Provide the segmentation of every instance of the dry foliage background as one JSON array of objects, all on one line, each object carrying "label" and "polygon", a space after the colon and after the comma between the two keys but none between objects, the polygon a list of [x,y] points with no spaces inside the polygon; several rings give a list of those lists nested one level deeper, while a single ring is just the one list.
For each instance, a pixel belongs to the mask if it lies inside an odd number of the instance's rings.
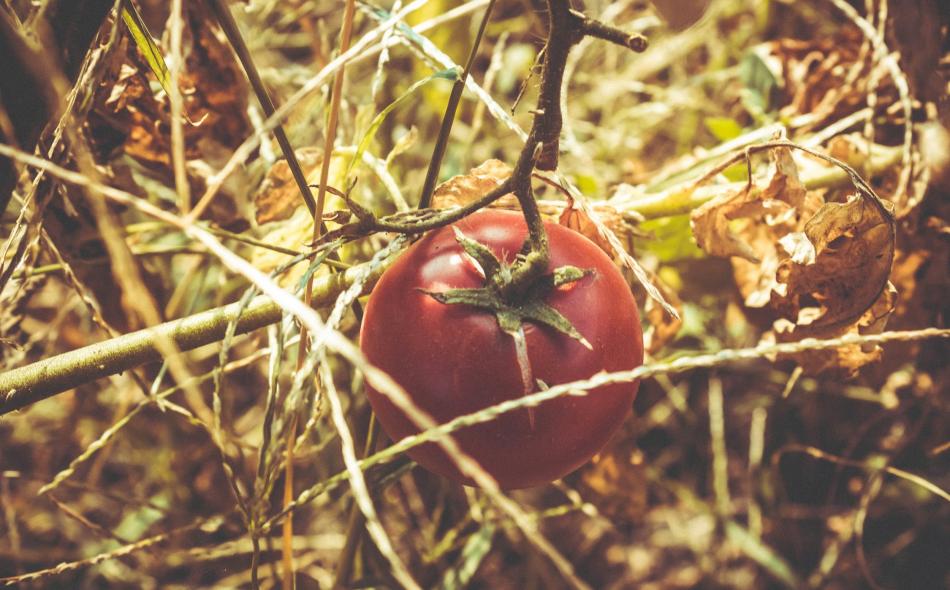
[{"label": "dry foliage background", "polygon": [[[0,419],[0,581],[29,587],[249,587],[255,569],[262,587],[280,587],[281,509],[287,439],[295,434],[292,543],[299,588],[330,588],[343,561],[354,568],[350,587],[398,587],[391,564],[401,562],[424,588],[945,588],[950,586],[949,343],[910,336],[816,350],[806,341],[794,354],[734,353],[756,345],[947,328],[950,255],[949,19],[939,1],[714,1],[695,25],[686,21],[701,2],[593,0],[584,11],[651,40],[642,55],[589,38],[574,49],[567,67],[560,182],[587,197],[570,206],[562,188],[536,182],[544,212],[591,236],[628,269],[633,255],[682,319],[673,321],[630,274],[647,326],[649,362],[630,421],[590,464],[550,486],[506,493],[526,519],[518,522],[481,491],[459,487],[416,468],[400,453],[365,469],[369,495],[392,547],[378,547],[351,522],[353,500],[326,391],[332,383],[358,445],[365,439],[369,414],[360,371],[336,348],[319,360],[323,386],[298,374],[298,329],[292,320],[185,353],[178,365],[156,363],[78,387]],[[71,157],[53,148],[52,161],[81,172],[80,183],[40,182],[36,167],[24,166],[13,198],[0,221],[0,364],[4,371],[144,327],[238,301],[250,286],[249,276],[172,221],[202,201],[198,225],[288,290],[298,289],[308,264],[283,267],[310,242],[314,225],[230,45],[204,3],[186,2],[179,20],[166,2],[141,0],[136,4],[176,75],[182,103],[175,106],[123,25],[110,15],[96,38],[63,129],[47,132],[71,145]],[[417,200],[451,84],[439,78],[409,87],[464,60],[487,1],[431,0],[391,27],[361,49],[347,67],[329,183],[341,189],[357,178],[350,197],[379,215],[409,209]],[[504,0],[496,6],[471,77],[482,91],[465,93],[445,159],[435,206],[456,206],[490,190],[511,170],[537,89],[532,73],[546,31],[542,2]],[[293,104],[284,126],[311,183],[319,180],[332,69],[343,11],[333,2],[255,0],[230,4],[261,76],[277,105]],[[354,45],[409,2],[357,4]],[[340,267],[360,266],[393,239],[381,233],[339,247]],[[81,187],[95,180],[131,194],[133,201],[96,209]],[[339,305],[338,330],[355,342],[360,323]],[[37,8],[16,0],[2,6],[25,24]],[[330,229],[348,218],[341,198],[330,196]],[[846,163],[869,183],[864,189],[823,155]],[[681,371],[676,359],[701,353],[714,355]],[[170,121],[173,110],[183,112],[180,142]]]}]

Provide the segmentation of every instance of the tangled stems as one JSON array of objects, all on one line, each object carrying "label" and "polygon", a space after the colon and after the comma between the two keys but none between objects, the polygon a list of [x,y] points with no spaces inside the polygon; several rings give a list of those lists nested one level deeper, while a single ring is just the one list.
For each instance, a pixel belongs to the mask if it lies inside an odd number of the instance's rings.
[{"label": "tangled stems", "polygon": [[376,232],[390,232],[406,234],[417,234],[453,223],[507,194],[513,194],[518,200],[528,227],[528,238],[525,251],[513,268],[510,283],[505,290],[513,294],[521,293],[547,270],[549,260],[548,243],[543,221],[531,185],[531,176],[535,168],[542,170],[555,170],[558,164],[559,142],[563,119],[560,107],[562,82],[568,55],[572,47],[588,36],[606,40],[638,52],[646,50],[646,39],[640,35],[627,33],[571,9],[569,0],[547,0],[549,20],[548,37],[543,53],[540,89],[531,130],[510,177],[484,196],[460,208],[434,213],[428,209],[381,218],[358,214],[359,219],[326,234],[326,239],[353,238]]},{"label": "tangled stems", "polygon": [[[625,33],[571,10],[567,0],[548,0],[550,18],[549,39],[545,49],[538,106],[529,136],[510,177],[480,199],[461,208],[448,211],[424,210],[377,219],[369,214],[323,235],[322,244],[340,238],[351,239],[377,232],[415,234],[451,224],[507,194],[514,193],[519,200],[529,228],[528,250],[514,270],[511,289],[520,291],[546,270],[548,261],[547,240],[539,210],[531,186],[531,176],[535,167],[546,169],[556,168],[559,136],[561,130],[560,89],[569,50],[587,34],[641,51],[646,47],[641,37]],[[154,344],[155,334],[147,329],[4,373],[0,377],[0,416],[81,384],[155,360],[161,356]],[[240,315],[239,331],[249,330],[278,321],[282,314],[277,304],[261,299],[255,313],[235,308],[221,308],[157,327],[183,351],[221,339],[228,324]],[[325,287],[317,290],[321,301],[337,295],[348,282],[349,272],[327,277]],[[17,158],[28,160],[22,153]],[[31,164],[43,168],[38,161]]]}]

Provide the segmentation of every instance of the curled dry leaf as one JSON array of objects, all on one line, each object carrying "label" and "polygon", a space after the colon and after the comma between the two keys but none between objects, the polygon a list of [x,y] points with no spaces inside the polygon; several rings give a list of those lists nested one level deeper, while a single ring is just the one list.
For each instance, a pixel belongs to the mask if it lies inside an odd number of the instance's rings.
[{"label": "curled dry leaf", "polygon": [[797,168],[787,148],[772,150],[772,171],[769,184],[764,190],[758,188],[752,180],[737,194],[726,194],[713,199],[696,209],[691,216],[691,224],[697,244],[709,254],[723,257],[734,256],[756,263],[762,263],[775,252],[775,236],[784,234],[797,227],[803,214],[807,214],[807,194],[799,178]]},{"label": "curled dry leaf", "polygon": [[[286,160],[280,160],[271,167],[254,199],[255,220],[267,230],[260,238],[264,242],[287,249],[304,251],[313,238],[313,219],[303,200]],[[322,150],[311,147],[297,150],[297,156],[304,174],[310,184],[316,185],[320,180],[323,157]],[[289,260],[289,254],[263,248],[254,248],[252,256],[253,265],[265,272],[271,272]],[[340,186],[346,167],[346,157],[334,156],[330,162],[329,182],[331,186]],[[305,264],[299,264],[277,279],[282,286],[293,287],[306,269]],[[346,207],[341,198],[328,193],[326,209],[329,217]]]},{"label": "curled dry leaf", "polygon": [[805,128],[818,127],[829,121],[835,121],[867,105],[868,84],[875,83],[877,95],[883,100],[879,105],[882,111],[894,101],[893,83],[888,76],[876,77],[870,70],[870,62],[862,52],[863,35],[855,26],[841,26],[834,36],[807,40],[785,38],[767,42],[752,49],[749,53],[766,63],[777,85],[783,91],[780,100],[782,116],[789,118],[806,113],[810,120],[805,124]]},{"label": "curled dry leaf", "polygon": [[[454,176],[437,187],[433,193],[432,204],[433,208],[447,208],[464,206],[478,199],[497,187],[505,180],[511,176],[512,169],[502,161],[495,159],[491,159],[470,170],[467,174]],[[510,199],[516,206],[517,202],[513,195],[507,195],[502,199]]]},{"label": "curled dry leaf", "polygon": [[[253,199],[256,222],[261,224],[289,219],[303,203],[300,191],[295,182],[289,166],[285,159],[280,159],[268,171],[265,178]],[[310,147],[297,150],[296,154],[302,170],[309,182],[318,183],[320,178],[320,170],[323,158],[321,149]]]},{"label": "curled dry leaf", "polygon": [[[879,209],[860,196],[853,194],[846,203],[825,203],[806,224],[803,231],[786,235],[780,242],[787,250],[790,257],[782,260],[777,271],[777,280],[787,286],[785,300],[801,314],[811,308],[809,302],[818,303],[821,312],[809,323],[815,328],[832,328],[853,323],[860,318],[878,298],[887,282],[894,255],[894,237],[890,220],[881,215]],[[804,325],[804,319],[799,319],[798,324]]]},{"label": "curled dry leaf", "polygon": [[[609,256],[614,257],[614,251],[609,242],[600,232],[595,221],[581,208],[576,206],[570,198],[558,217],[558,223],[580,233],[595,243]],[[619,236],[626,237],[631,235],[632,229],[615,208],[605,204],[593,204],[591,207],[600,222]]]},{"label": "curled dry leaf", "polygon": [[[853,195],[845,202],[825,202],[820,193],[805,191],[789,148],[782,147],[772,151],[772,170],[768,186],[760,191],[752,180],[740,193],[720,196],[699,208],[692,214],[692,226],[698,245],[712,255],[731,256],[737,285],[748,307],[768,307],[778,316],[773,337],[783,341],[796,341],[806,337],[835,337],[854,331],[880,328],[896,301],[891,291],[885,291],[894,256],[895,236],[893,217],[882,202],[872,195]],[[836,352],[800,356],[799,361],[805,370],[811,373],[835,369],[851,375],[860,366],[876,359],[878,353],[864,351],[857,347]]]},{"label": "curled dry leaf", "polygon": [[[768,335],[768,339],[780,342],[795,342],[807,337],[824,338],[835,338],[850,334],[875,334],[883,332],[887,322],[897,303],[897,291],[892,284],[887,283],[886,287],[857,322],[836,328],[818,327],[811,325],[797,325],[782,319],[776,321],[774,331]],[[791,356],[803,369],[806,374],[826,373],[846,379],[855,377],[860,368],[881,358],[882,349],[877,344],[851,345],[823,351],[807,351]]]},{"label": "curled dry leaf", "polygon": [[683,307],[682,300],[675,291],[671,288],[655,273],[651,273],[651,278],[653,283],[661,293],[668,303],[676,309],[679,317],[675,317],[670,314],[652,297],[647,297],[645,304],[645,315],[649,325],[644,334],[644,346],[648,354],[654,355],[675,338],[682,326]]},{"label": "curled dry leaf", "polygon": [[[468,174],[455,176],[437,187],[433,195],[433,208],[449,208],[463,206],[475,201],[496,188],[511,175],[512,169],[505,163],[493,158],[472,169]],[[549,218],[556,219],[558,223],[579,232],[602,248],[608,255],[613,256],[613,250],[597,229],[593,220],[569,198],[566,202],[545,200],[540,200],[538,204],[542,214]],[[618,236],[627,237],[632,230],[617,209],[605,204],[599,203],[592,206],[599,220]],[[494,208],[514,210],[521,209],[517,199],[513,194],[507,194],[488,206]]]},{"label": "curled dry leaf", "polygon": [[[186,159],[190,162],[197,160],[218,162],[220,151],[229,152],[241,144],[249,132],[250,123],[247,117],[247,92],[234,90],[244,86],[244,75],[229,44],[214,33],[218,28],[208,25],[214,20],[203,3],[185,3],[184,67],[181,74],[180,85],[187,122],[184,127]],[[164,92],[154,93],[148,81],[155,77],[135,46],[122,37],[122,51],[116,53],[116,59],[121,59],[116,75],[103,78],[116,82],[101,87],[94,102],[90,125],[97,150],[110,152],[121,146],[125,153],[153,168],[166,170],[171,168],[169,113],[168,97]]]}]

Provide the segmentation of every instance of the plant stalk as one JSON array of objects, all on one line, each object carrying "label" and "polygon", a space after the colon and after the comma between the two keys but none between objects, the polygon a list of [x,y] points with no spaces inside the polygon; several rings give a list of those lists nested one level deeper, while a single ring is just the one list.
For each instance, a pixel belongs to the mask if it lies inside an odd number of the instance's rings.
[{"label": "plant stalk", "polygon": [[[266,116],[271,117],[276,111],[275,106],[254,64],[249,50],[229,9],[222,0],[209,0],[210,5],[244,69],[246,74]],[[315,218],[315,224],[319,225],[321,220],[316,218],[317,206],[309,186],[291,145],[282,125],[277,124],[274,128],[274,133],[282,152],[286,159],[295,181],[310,212]],[[201,201],[191,213],[191,219],[195,220],[209,203]]]},{"label": "plant stalk", "polygon": [[[266,296],[260,296],[251,301],[242,314],[240,303],[235,303],[189,316],[51,357],[26,366],[0,373],[0,416],[91,381],[122,372],[143,364],[162,360],[162,355],[156,342],[170,340],[182,352],[222,340],[230,322],[237,321],[237,334],[246,333],[281,320],[282,314],[280,307]],[[333,304],[337,296],[351,284],[361,268],[357,266],[343,273],[330,274],[315,281],[313,292],[313,305],[319,307]],[[377,267],[363,288],[369,291],[389,264],[384,264]]]},{"label": "plant stalk", "polygon": [[441,167],[458,106],[473,65],[479,47],[496,0],[490,0],[483,16],[466,64],[461,75],[454,83],[446,108],[437,140],[425,179],[419,204],[420,209],[428,208],[431,204],[432,197]]}]

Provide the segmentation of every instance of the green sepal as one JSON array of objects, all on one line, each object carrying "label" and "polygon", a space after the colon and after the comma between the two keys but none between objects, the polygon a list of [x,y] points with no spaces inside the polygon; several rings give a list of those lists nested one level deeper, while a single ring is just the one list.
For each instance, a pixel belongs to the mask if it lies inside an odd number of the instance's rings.
[{"label": "green sepal", "polygon": [[543,300],[548,294],[559,287],[575,282],[594,272],[590,270],[568,265],[562,266],[538,278],[518,304],[509,303],[502,295],[505,286],[511,278],[511,268],[497,258],[489,248],[477,241],[467,237],[457,227],[453,227],[457,241],[464,252],[480,266],[485,276],[485,287],[477,288],[450,289],[442,292],[434,292],[423,289],[418,289],[443,304],[458,304],[467,305],[495,313],[500,330],[513,335],[518,332],[525,321],[530,321],[547,326],[577,340],[585,347],[591,349],[591,345],[566,317]]},{"label": "green sepal", "polygon": [[469,238],[457,227],[453,226],[457,242],[462,247],[463,251],[476,261],[482,269],[486,279],[491,279],[499,273],[502,265],[496,256],[489,248],[477,241]]},{"label": "green sepal", "polygon": [[532,286],[526,298],[529,301],[542,299],[558,288],[577,281],[593,273],[593,269],[582,269],[572,266],[564,266],[556,268],[552,273],[546,274],[538,279]]},{"label": "green sepal", "polygon": [[591,345],[566,317],[551,306],[539,299],[533,300],[517,306],[510,306],[504,303],[495,292],[487,288],[470,288],[468,289],[452,289],[442,292],[435,292],[422,289],[418,290],[444,304],[467,305],[494,313],[500,329],[507,333],[512,334],[518,331],[524,321],[530,321],[550,327],[577,340],[587,348],[592,349]]},{"label": "green sepal", "polygon": [[553,284],[555,288],[577,281],[593,273],[593,270],[589,269],[583,269],[568,265],[567,265],[556,268],[552,274],[553,280]]},{"label": "green sepal", "polygon": [[442,292],[434,292],[419,288],[418,290],[433,298],[437,301],[444,304],[456,304],[469,305],[481,309],[492,311],[496,311],[498,306],[496,302],[497,299],[492,292],[484,288],[470,289],[452,289]]},{"label": "green sepal", "polygon": [[553,328],[577,340],[588,349],[592,349],[591,345],[566,317],[554,308],[543,301],[535,300],[518,307],[519,314],[523,320],[530,320]]},{"label": "green sepal", "polygon": [[516,312],[509,310],[497,310],[495,313],[499,328],[510,335],[515,336],[522,326],[523,318]]}]

